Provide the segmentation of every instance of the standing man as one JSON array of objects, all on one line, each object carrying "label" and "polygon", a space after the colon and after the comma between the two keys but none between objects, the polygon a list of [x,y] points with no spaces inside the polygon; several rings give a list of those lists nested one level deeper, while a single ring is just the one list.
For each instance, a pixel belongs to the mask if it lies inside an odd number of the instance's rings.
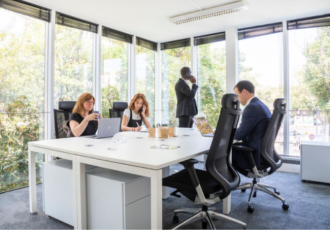
[{"label": "standing man", "polygon": [[[181,76],[175,86],[175,88],[177,99],[177,106],[176,117],[179,118],[179,127],[186,127],[191,128],[193,123],[192,117],[196,115],[198,111],[195,99],[196,92],[198,88],[196,84],[196,79],[195,77],[191,75],[191,71],[189,67],[183,67],[181,70]],[[191,90],[188,84],[188,79],[192,84],[192,86]]]}]

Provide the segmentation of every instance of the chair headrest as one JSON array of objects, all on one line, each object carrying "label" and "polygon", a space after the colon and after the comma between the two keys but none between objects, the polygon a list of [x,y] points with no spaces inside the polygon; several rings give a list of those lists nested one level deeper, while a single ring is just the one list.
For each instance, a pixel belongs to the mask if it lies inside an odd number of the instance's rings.
[{"label": "chair headrest", "polygon": [[113,102],[113,109],[118,109],[123,110],[128,108],[128,103],[126,102]]},{"label": "chair headrest", "polygon": [[222,101],[221,102],[222,108],[237,109],[239,109],[240,104],[238,100],[238,95],[233,93],[227,93],[229,94],[225,94],[222,98]]},{"label": "chair headrest", "polygon": [[274,102],[274,109],[285,110],[286,106],[286,102],[284,98],[277,98]]},{"label": "chair headrest", "polygon": [[59,101],[59,109],[62,110],[68,111],[72,111],[76,103],[76,101]]}]

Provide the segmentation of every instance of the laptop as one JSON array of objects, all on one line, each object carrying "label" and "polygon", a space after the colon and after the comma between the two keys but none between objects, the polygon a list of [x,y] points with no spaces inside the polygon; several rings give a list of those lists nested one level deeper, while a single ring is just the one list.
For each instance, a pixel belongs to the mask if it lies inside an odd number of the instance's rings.
[{"label": "laptop", "polygon": [[202,135],[202,136],[207,137],[212,137],[214,136],[213,131],[213,130],[210,125],[206,119],[207,118],[193,118],[194,121],[198,129]]},{"label": "laptop", "polygon": [[121,118],[106,118],[104,119],[99,119],[98,130],[96,135],[91,136],[89,137],[99,139],[102,138],[113,137],[114,135],[120,131],[120,124]]}]

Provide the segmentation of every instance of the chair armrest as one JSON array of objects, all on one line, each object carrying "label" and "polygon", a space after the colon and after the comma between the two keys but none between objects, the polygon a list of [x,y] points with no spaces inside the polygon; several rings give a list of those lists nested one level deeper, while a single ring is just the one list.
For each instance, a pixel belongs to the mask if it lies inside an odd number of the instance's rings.
[{"label": "chair armrest", "polygon": [[256,167],[256,166],[253,156],[252,152],[254,151],[254,148],[251,148],[251,147],[238,144],[234,145],[232,145],[232,149],[239,151],[240,151],[245,154],[246,154],[246,157],[247,155],[249,161],[252,166],[252,168]]},{"label": "chair armrest", "polygon": [[232,145],[232,148],[236,150],[239,150],[245,152],[252,152],[255,150],[252,148],[247,146],[241,145]]},{"label": "chair armrest", "polygon": [[198,160],[194,159],[191,159],[178,163],[184,166],[185,167],[186,166],[190,166],[195,164],[199,162]]},{"label": "chair armrest", "polygon": [[197,174],[194,167],[194,164],[198,163],[199,161],[195,159],[191,159],[187,160],[179,163],[184,166],[184,167],[187,171],[192,181],[193,185],[195,188],[199,186],[200,184],[198,179]]}]

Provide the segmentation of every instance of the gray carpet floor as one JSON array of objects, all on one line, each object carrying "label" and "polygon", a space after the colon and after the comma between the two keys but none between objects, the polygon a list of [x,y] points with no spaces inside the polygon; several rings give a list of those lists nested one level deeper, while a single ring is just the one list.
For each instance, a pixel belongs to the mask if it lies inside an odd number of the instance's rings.
[{"label": "gray carpet floor", "polygon": [[[232,194],[232,210],[229,216],[233,217],[247,223],[247,229],[330,229],[330,185],[309,182],[305,183],[301,182],[299,175],[295,174],[277,172],[261,181],[264,183],[274,185],[281,192],[281,196],[285,198],[290,207],[288,211],[284,211],[280,201],[266,194],[258,192],[257,197],[253,199],[253,203],[255,210],[253,214],[247,212],[247,203],[249,191],[243,193],[235,190]],[[29,214],[29,192],[28,188],[25,188],[1,194],[0,195],[0,229],[72,229],[72,227],[57,220],[47,216],[41,211],[33,215]],[[173,210],[185,207],[198,207],[183,196],[180,198],[170,197],[163,201],[163,225],[164,229],[168,229],[173,228],[176,224],[172,224]],[[218,229],[236,229],[241,227],[238,225],[223,221],[217,220],[213,222]],[[42,186],[38,184],[37,188],[38,210],[42,210]],[[198,221],[185,227],[187,229],[201,229],[201,222]],[[190,216],[187,214],[179,214],[180,223]],[[222,202],[214,205],[218,212],[222,213]],[[180,168],[180,166],[174,166],[171,170]],[[249,181],[242,176],[242,182]]]}]

